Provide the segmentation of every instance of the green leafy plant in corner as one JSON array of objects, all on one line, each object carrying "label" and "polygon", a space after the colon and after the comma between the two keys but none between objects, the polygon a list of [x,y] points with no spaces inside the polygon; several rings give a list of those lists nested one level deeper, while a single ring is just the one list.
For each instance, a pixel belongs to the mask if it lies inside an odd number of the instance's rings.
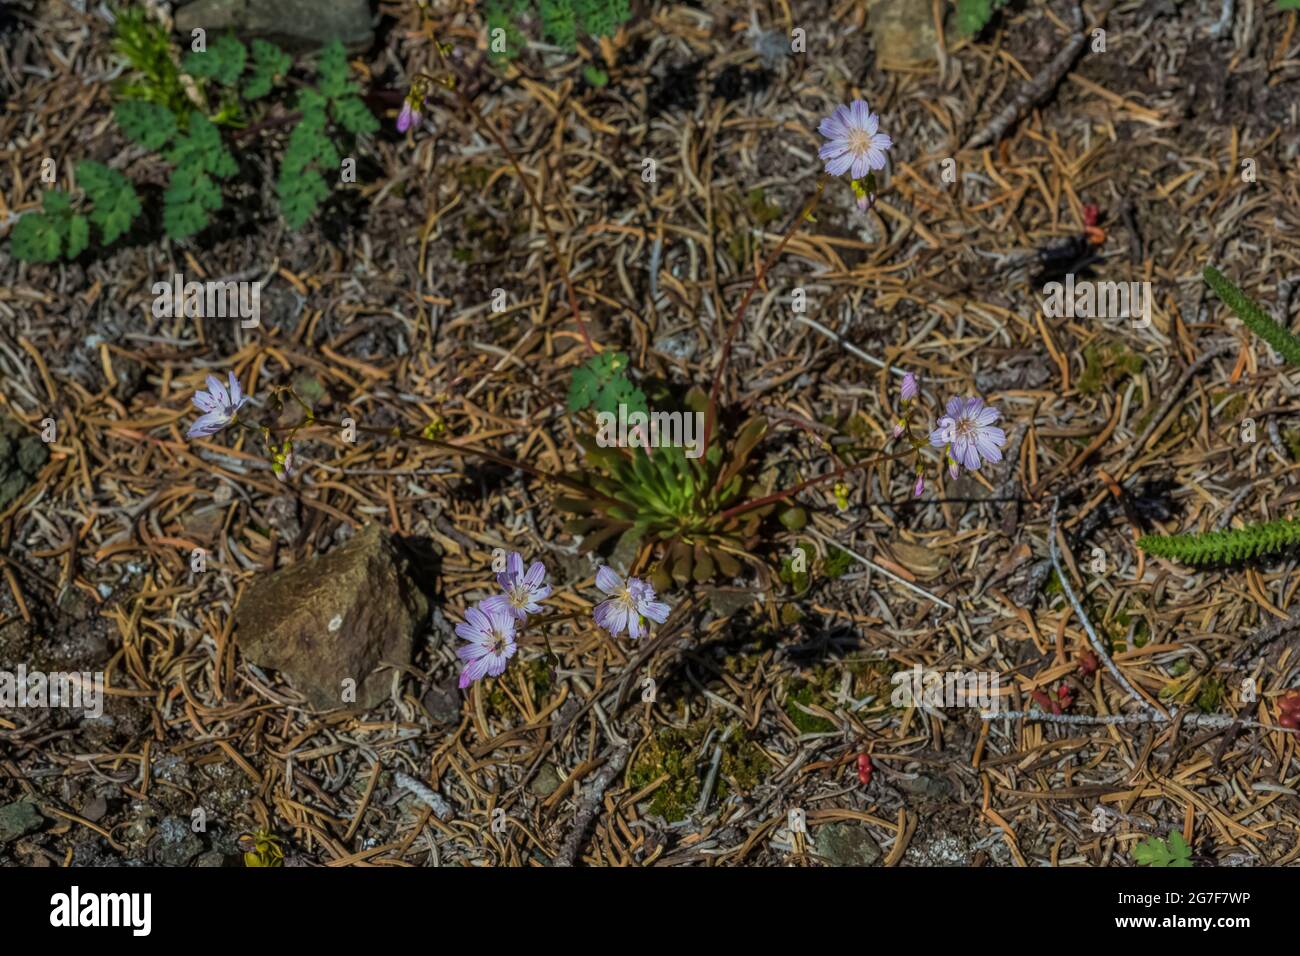
[{"label": "green leafy plant in corner", "polygon": [[1179,831],[1171,831],[1167,840],[1153,836],[1133,847],[1132,852],[1135,861],[1142,865],[1154,867],[1192,867],[1191,850]]},{"label": "green leafy plant in corner", "polygon": [[74,211],[71,197],[63,190],[51,189],[44,194],[41,212],[24,214],[16,223],[11,237],[13,255],[22,261],[51,262],[62,256],[72,260],[89,246],[91,223],[99,230],[100,245],[108,245],[127,231],[140,210],[140,202],[130,181],[120,173],[96,162],[83,160],[76,167],[77,177],[90,206],[88,214]]},{"label": "green leafy plant in corner", "polygon": [[972,35],[979,33],[988,23],[992,18],[996,8],[1002,8],[1008,0],[956,0],[956,12],[958,28],[964,33]]},{"label": "green leafy plant in corner", "polygon": [[[1145,535],[1138,540],[1138,546],[1149,554],[1195,565],[1235,562],[1277,552],[1300,542],[1300,520],[1281,519],[1228,530],[1174,535]],[[1271,345],[1277,352],[1294,365],[1300,366],[1300,340],[1271,317],[1239,288],[1214,268],[1206,266],[1203,273],[1204,278],[1218,297],[1238,316],[1245,325]]]},{"label": "green leafy plant in corner", "polygon": [[[156,76],[168,75],[163,67],[150,67],[143,80],[126,89],[136,92],[117,102],[114,113],[124,134],[147,150],[159,151],[174,168],[164,199],[163,224],[168,237],[184,240],[205,229],[224,202],[219,182],[233,176],[239,168],[218,127],[245,125],[250,104],[270,95],[291,69],[292,59],[272,43],[255,39],[249,48],[232,35],[212,39],[204,49],[187,52],[178,72],[193,78],[204,104],[217,103],[204,110],[162,94]],[[341,42],[333,41],[321,51],[317,69],[317,86],[300,89],[296,101],[297,120],[289,136],[276,187],[282,216],[291,229],[301,229],[330,194],[328,175],[337,175],[342,159],[339,148],[345,139],[376,132],[380,126],[361,98]],[[165,59],[157,49],[152,26],[135,30],[148,38],[149,59],[131,58],[133,67]],[[127,22],[138,25],[140,17],[132,15]]]}]

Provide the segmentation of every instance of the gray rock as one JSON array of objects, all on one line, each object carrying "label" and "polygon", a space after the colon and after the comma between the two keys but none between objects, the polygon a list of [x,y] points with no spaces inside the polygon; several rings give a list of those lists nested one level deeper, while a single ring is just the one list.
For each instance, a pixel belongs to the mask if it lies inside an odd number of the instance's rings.
[{"label": "gray rock", "polygon": [[[349,707],[372,709],[389,696],[393,673],[380,664],[408,665],[411,659],[413,636],[428,614],[428,601],[408,576],[404,560],[395,551],[386,533],[377,525],[371,525],[329,553],[253,580],[244,592],[235,611],[237,627],[236,640],[244,656],[257,665],[281,671],[314,708],[325,710]],[[344,680],[355,682],[356,702],[344,701]]]},{"label": "gray rock", "polygon": [[933,835],[928,835],[910,845],[905,855],[906,860],[916,866],[931,867],[963,867],[972,865],[972,856],[969,843],[964,836],[953,833],[940,833]]},{"label": "gray rock", "polygon": [[175,12],[174,21],[177,32],[188,35],[195,29],[205,29],[210,37],[226,30],[234,30],[241,38],[264,37],[288,48],[303,49],[322,46],[337,37],[348,49],[358,50],[367,48],[372,44],[371,13],[367,0],[194,0]]},{"label": "gray rock", "polygon": [[4,418],[0,420],[0,511],[25,492],[48,460],[48,450],[38,434],[29,431],[14,419]]},{"label": "gray rock", "polygon": [[0,808],[0,845],[8,843],[41,828],[43,819],[31,798],[23,798]]},{"label": "gray rock", "polygon": [[204,843],[192,830],[188,820],[175,816],[167,816],[161,823],[158,829],[159,842],[155,851],[155,859],[160,865],[178,867],[183,866],[204,850]]},{"label": "gray rock", "polygon": [[828,865],[844,867],[864,867],[875,866],[883,856],[882,850],[869,832],[865,823],[840,822],[818,826],[815,842],[816,853]]},{"label": "gray rock", "polygon": [[452,724],[459,721],[463,697],[458,687],[458,677],[454,675],[441,683],[432,685],[422,698],[422,703],[433,719],[440,724]]}]

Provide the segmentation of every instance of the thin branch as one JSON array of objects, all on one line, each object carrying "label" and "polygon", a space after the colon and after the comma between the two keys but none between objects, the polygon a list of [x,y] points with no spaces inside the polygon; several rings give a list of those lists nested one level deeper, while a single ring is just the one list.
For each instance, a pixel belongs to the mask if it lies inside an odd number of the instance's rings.
[{"label": "thin branch", "polygon": [[1077,597],[1066,573],[1061,564],[1058,542],[1057,514],[1059,503],[1058,497],[1053,503],[1050,522],[1049,543],[1051,559],[1059,580],[1068,599],[1085,630],[1095,652],[1104,663],[1112,675],[1125,691],[1145,709],[1153,709],[1150,703],[1137,692],[1123,675],[1108,654]]}]

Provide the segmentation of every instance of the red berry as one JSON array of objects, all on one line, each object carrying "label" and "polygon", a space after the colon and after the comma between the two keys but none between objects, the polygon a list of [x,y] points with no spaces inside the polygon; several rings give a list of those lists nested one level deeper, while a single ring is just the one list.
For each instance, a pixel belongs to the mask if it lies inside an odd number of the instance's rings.
[{"label": "red berry", "polygon": [[1284,728],[1295,730],[1300,728],[1300,714],[1289,712],[1283,714],[1279,720],[1279,725]]},{"label": "red berry", "polygon": [[869,755],[865,753],[859,755],[857,762],[857,770],[860,783],[864,786],[869,785],[872,777],[873,766]]}]

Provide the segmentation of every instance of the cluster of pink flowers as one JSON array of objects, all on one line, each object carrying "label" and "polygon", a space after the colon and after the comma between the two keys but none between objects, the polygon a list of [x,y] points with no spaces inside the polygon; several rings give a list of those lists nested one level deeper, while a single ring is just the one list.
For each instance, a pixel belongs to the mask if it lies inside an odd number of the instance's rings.
[{"label": "cluster of pink flowers", "polygon": [[[459,679],[461,689],[486,676],[500,676],[517,649],[516,635],[526,624],[529,615],[543,611],[541,603],[552,594],[552,587],[546,583],[546,569],[542,562],[535,562],[525,570],[522,555],[513,551],[507,558],[506,569],[495,578],[502,591],[479,602],[467,611],[465,622],[456,626],[455,633],[469,643],[456,649],[458,656],[466,662]],[[649,631],[646,619],[663,624],[671,610],[666,603],[658,601],[652,585],[635,577],[623,578],[607,566],[601,566],[596,575],[596,586],[609,597],[595,607],[593,614],[596,624],[614,636],[626,631],[631,639],[636,639]]]},{"label": "cluster of pink flowers", "polygon": [[[1001,450],[1007,443],[1005,431],[994,424],[1000,419],[1000,412],[978,396],[969,398],[953,397],[946,404],[945,411],[928,435],[928,443],[931,447],[942,448],[951,478],[956,479],[963,467],[970,471],[977,471],[984,462],[998,462],[1002,460]],[[926,442],[911,435],[911,419],[919,392],[919,382],[914,373],[909,372],[904,375],[900,391],[902,411],[893,428],[894,437],[908,436],[916,453],[916,476],[913,493],[917,498],[923,493],[925,485],[924,468],[919,451]]]},{"label": "cluster of pink flowers", "polygon": [[516,650],[515,635],[517,626],[527,622],[528,615],[542,611],[541,602],[551,595],[552,587],[545,583],[546,569],[540,561],[534,563],[525,571],[522,556],[513,551],[507,558],[505,570],[497,574],[496,580],[503,592],[487,598],[468,610],[465,623],[455,626],[456,634],[470,643],[457,649],[457,654],[466,664],[459,679],[461,689],[485,676],[499,676]]}]

